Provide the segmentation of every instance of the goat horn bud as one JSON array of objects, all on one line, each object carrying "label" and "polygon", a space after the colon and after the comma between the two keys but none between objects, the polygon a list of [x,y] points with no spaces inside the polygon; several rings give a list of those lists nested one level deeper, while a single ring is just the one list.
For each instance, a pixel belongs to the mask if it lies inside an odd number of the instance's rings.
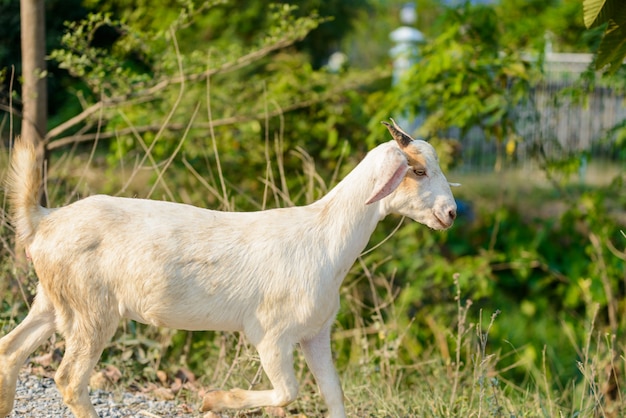
[{"label": "goat horn bud", "polygon": [[403,131],[391,117],[390,119],[394,125],[392,125],[385,121],[380,122],[387,127],[392,136],[396,141],[400,147],[400,148],[404,148],[410,144],[413,140],[410,135]]}]

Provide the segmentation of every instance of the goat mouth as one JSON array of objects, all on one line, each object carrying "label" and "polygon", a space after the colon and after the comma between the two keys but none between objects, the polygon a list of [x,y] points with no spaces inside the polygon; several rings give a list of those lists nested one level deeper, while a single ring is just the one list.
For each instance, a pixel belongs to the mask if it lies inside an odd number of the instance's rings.
[{"label": "goat mouth", "polygon": [[441,229],[447,229],[452,226],[452,222],[445,222],[435,214],[435,217]]}]

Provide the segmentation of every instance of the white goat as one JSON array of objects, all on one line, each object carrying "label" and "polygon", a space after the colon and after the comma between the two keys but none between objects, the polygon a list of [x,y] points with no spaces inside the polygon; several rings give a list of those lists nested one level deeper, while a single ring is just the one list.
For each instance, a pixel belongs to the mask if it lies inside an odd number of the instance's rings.
[{"label": "white goat", "polygon": [[218,410],[287,405],[297,397],[298,385],[293,367],[293,349],[299,344],[333,418],[345,417],[342,389],[332,361],[330,341],[331,327],[339,307],[339,288],[347,272],[366,245],[378,221],[390,213],[402,214],[439,231],[450,227],[456,215],[456,204],[431,144],[412,139],[396,125],[385,123],[395,140],[375,147],[353,171],[322,199],[308,206],[247,213],[218,212],[175,203],[97,195],[54,210],[39,206],[40,166],[32,147],[20,139],[15,143],[8,186],[17,234],[33,264],[40,281],[32,308],[22,323],[0,340],[0,417],[12,410],[19,369],[32,351],[58,330],[66,339],[65,355],[54,377],[65,403],[76,417],[97,417],[88,395],[88,378],[122,318],[175,329],[240,331],[255,345],[273,390],[256,391],[238,389],[212,391],[204,396],[202,410]]}]

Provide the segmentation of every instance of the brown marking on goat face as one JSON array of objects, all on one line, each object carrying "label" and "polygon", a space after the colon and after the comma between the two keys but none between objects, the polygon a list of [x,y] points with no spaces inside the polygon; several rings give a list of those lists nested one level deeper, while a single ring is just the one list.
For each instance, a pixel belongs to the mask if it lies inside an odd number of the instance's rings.
[{"label": "brown marking on goat face", "polygon": [[409,166],[416,168],[425,169],[427,166],[427,162],[425,156],[418,150],[413,147],[406,147],[403,151],[408,161]]}]

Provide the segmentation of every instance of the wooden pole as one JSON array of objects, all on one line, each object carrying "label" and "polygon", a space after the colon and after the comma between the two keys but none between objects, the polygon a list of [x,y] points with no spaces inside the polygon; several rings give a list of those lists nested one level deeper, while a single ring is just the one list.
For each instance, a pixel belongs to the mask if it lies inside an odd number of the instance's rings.
[{"label": "wooden pole", "polygon": [[21,43],[22,61],[22,97],[23,105],[22,112],[21,135],[23,139],[33,143],[38,152],[39,161],[43,163],[45,156],[45,144],[43,140],[46,134],[48,113],[47,104],[47,85],[45,39],[45,13],[44,0],[20,0]]}]

